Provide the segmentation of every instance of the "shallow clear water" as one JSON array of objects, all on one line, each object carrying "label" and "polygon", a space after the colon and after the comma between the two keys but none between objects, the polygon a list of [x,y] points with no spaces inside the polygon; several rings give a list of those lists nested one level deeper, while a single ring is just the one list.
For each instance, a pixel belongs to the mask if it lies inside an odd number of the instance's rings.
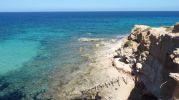
[{"label": "shallow clear water", "polygon": [[10,71],[16,70],[17,69],[21,67],[23,62],[27,62],[32,58],[36,56],[36,52],[33,51],[37,51],[37,46],[38,44],[34,42],[25,41],[15,40],[7,40],[3,42],[2,42],[0,46],[0,56],[1,54],[0,61],[0,66],[1,64],[0,69],[1,69],[0,71],[0,75],[2,75]]},{"label": "shallow clear water", "polygon": [[175,22],[179,21],[179,12],[69,12],[53,13],[0,13],[0,99],[8,100],[13,98],[13,100],[18,100],[23,98],[30,99],[30,98],[37,99],[37,95],[45,93],[48,89],[54,87],[49,87],[49,82],[55,76],[55,72],[61,73],[61,77],[58,79],[62,78],[64,82],[65,80],[63,76],[67,76],[73,71],[78,70],[80,65],[87,61],[80,56],[79,47],[89,47],[92,45],[88,43],[82,43],[78,42],[78,38],[83,37],[92,37],[109,38],[113,38],[124,35],[129,34],[132,27],[136,24],[144,24],[154,26],[166,26],[175,24]]}]

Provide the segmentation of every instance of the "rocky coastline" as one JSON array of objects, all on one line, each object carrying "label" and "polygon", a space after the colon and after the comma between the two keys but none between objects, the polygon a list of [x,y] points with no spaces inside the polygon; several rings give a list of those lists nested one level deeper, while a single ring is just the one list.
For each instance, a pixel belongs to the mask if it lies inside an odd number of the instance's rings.
[{"label": "rocky coastline", "polygon": [[62,87],[57,93],[57,98],[61,100],[159,100],[157,99],[166,100],[179,100],[179,23],[173,26],[153,27],[142,25],[135,25],[131,32],[131,34],[127,37],[120,39],[105,40],[101,39],[86,39],[88,38],[79,39],[79,41],[83,42],[96,42],[93,52],[88,58],[89,62],[88,66],[81,70],[76,73],[74,78],[67,84]]}]

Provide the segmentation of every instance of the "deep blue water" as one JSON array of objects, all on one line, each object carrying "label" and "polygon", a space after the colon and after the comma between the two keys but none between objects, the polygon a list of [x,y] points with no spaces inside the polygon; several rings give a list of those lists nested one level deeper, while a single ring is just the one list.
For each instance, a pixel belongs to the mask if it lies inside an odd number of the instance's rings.
[{"label": "deep blue water", "polygon": [[62,73],[68,69],[78,69],[79,66],[87,60],[80,57],[79,47],[88,47],[91,45],[87,43],[82,43],[78,42],[78,38],[83,37],[113,38],[124,35],[129,34],[132,27],[136,24],[143,24],[157,27],[160,26],[164,26],[173,25],[177,22],[179,22],[179,12],[50,12],[41,12],[31,13],[0,13],[0,99],[8,100],[12,98],[14,100],[24,98],[28,99],[32,98],[36,98],[37,94],[43,93],[49,90],[49,82],[54,74],[54,70]]}]

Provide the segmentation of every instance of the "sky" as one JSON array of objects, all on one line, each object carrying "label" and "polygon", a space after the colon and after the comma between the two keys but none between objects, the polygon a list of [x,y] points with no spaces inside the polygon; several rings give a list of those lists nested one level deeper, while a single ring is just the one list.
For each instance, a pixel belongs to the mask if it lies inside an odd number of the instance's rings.
[{"label": "sky", "polygon": [[51,11],[179,11],[179,0],[0,0],[0,12],[32,12]]}]

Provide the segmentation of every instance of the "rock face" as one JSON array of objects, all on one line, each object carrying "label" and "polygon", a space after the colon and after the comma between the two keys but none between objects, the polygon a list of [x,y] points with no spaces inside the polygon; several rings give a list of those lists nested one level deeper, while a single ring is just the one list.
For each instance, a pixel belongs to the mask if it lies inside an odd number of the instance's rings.
[{"label": "rock face", "polygon": [[145,92],[143,91],[142,94],[148,92],[146,93],[151,93],[157,97],[157,98],[161,98],[163,100],[178,100],[179,98],[179,83],[175,80],[170,77],[169,78],[169,73],[179,73],[179,23],[178,23],[173,27],[167,27],[153,28],[148,26],[140,25],[135,25],[127,41],[124,43],[123,48],[121,48],[117,51],[119,57],[125,59],[125,61],[129,61],[126,63],[131,64],[133,72],[137,78],[136,82],[142,82],[145,86]]},{"label": "rock face", "polygon": [[163,100],[179,100],[179,28],[179,24],[174,25],[176,26],[171,26],[155,28],[153,27],[142,25],[135,25],[131,32],[129,36],[118,41],[104,42],[103,39],[93,38],[82,38],[78,41],[85,42],[97,42],[101,44],[96,44],[96,48],[94,52],[88,57],[90,62],[86,68],[78,72],[74,79],[64,86],[53,93],[57,93],[57,100],[93,100],[97,96],[103,99],[100,100]]},{"label": "rock face", "polygon": [[174,32],[179,32],[179,23],[178,21],[174,27],[173,32],[176,33]]}]

